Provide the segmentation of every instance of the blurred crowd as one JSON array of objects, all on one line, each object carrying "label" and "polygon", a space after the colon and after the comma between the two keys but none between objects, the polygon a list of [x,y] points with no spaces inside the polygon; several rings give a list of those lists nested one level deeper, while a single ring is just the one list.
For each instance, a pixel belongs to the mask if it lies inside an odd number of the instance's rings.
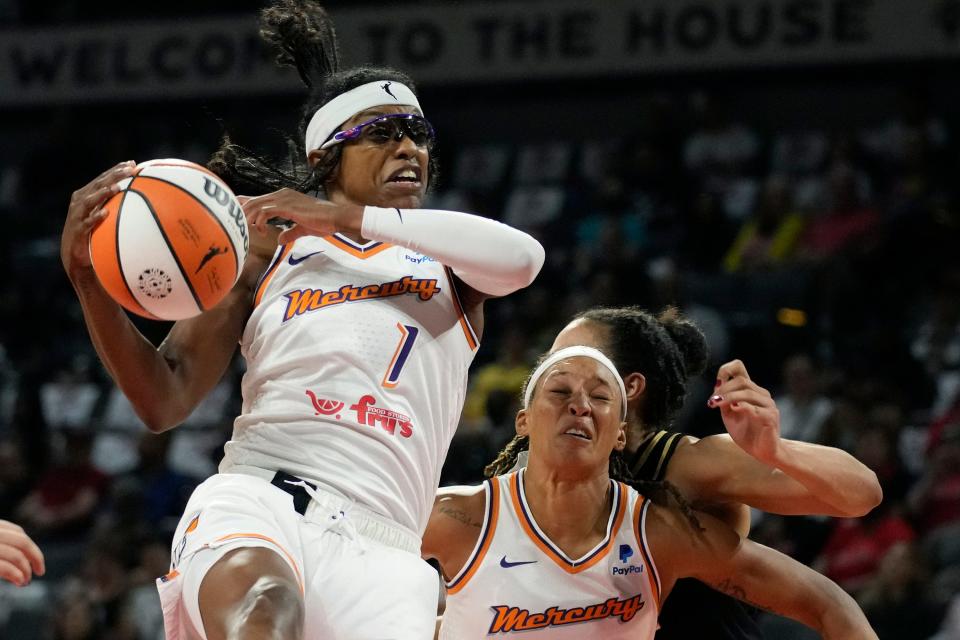
[{"label": "blurred crowd", "polygon": [[[771,390],[780,408],[782,435],[845,448],[877,473],[886,495],[881,506],[860,520],[774,516],[755,512],[752,537],[816,567],[857,597],[882,639],[960,639],[960,196],[957,180],[960,120],[930,104],[924,92],[911,87],[855,127],[816,113],[803,122],[778,127],[712,93],[661,93],[631,107],[644,114],[628,132],[573,131],[547,139],[524,139],[521,124],[512,134],[440,146],[444,174],[429,206],[481,213],[529,230],[547,247],[547,265],[532,288],[489,304],[486,334],[474,366],[462,422],[444,470],[442,484],[478,482],[484,467],[512,435],[520,388],[535,359],[574,313],[595,305],[677,306],[707,334],[714,370],[694,382],[675,428],[700,436],[722,431],[719,416],[706,408],[716,365],[740,357],[757,383]],[[70,192],[118,160],[178,157],[204,162],[217,140],[184,126],[180,110],[172,108],[168,117],[143,124],[115,109],[110,117],[130,124],[99,129],[83,110],[54,110],[35,119],[36,128],[10,133],[17,145],[0,154],[0,213],[7,229],[0,239],[0,322],[0,518],[22,523],[46,553],[47,575],[24,588],[0,587],[0,636],[29,640],[157,640],[163,622],[153,580],[167,571],[171,534],[193,487],[214,471],[239,406],[240,360],[183,426],[162,435],[149,434],[99,365],[87,338],[78,306],[59,265],[59,233]],[[764,620],[770,638],[805,638],[803,632],[771,616]],[[139,321],[144,334],[159,342],[169,325]]]}]

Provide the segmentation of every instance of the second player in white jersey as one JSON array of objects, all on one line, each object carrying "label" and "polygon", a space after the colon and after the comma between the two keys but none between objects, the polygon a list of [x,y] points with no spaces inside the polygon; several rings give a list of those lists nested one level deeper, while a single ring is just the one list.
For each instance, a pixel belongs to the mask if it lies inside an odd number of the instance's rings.
[{"label": "second player in white jersey", "polygon": [[[644,526],[648,501],[625,484],[611,480],[612,507],[606,522],[607,535],[580,558],[570,558],[539,527],[526,500],[522,471],[494,478],[484,484],[487,507],[483,530],[465,567],[447,583],[447,602],[440,638],[447,640],[466,640],[520,634],[525,638],[595,638],[634,640],[653,636],[657,621],[660,582],[645,543]],[[478,601],[486,602],[487,606],[475,606]]]},{"label": "second player in white jersey", "polygon": [[450,271],[434,259],[398,245],[373,241],[360,245],[338,234],[322,238],[307,235],[280,249],[255,294],[255,305],[240,346],[249,366],[243,378],[243,407],[220,469],[226,472],[247,466],[284,471],[341,494],[419,534],[425,527],[444,457],[457,424],[465,392],[466,374],[477,346],[477,336],[465,316]]},{"label": "second player in white jersey", "polygon": [[663,483],[638,482],[643,493],[658,500],[655,504],[622,484],[629,477],[619,456],[626,443],[627,391],[615,365],[601,352],[587,346],[570,346],[553,352],[532,372],[515,426],[522,441],[509,444],[498,460],[515,463],[520,452],[527,450],[527,468],[492,478],[484,487],[444,488],[438,495],[423,542],[423,555],[437,559],[450,582],[440,638],[462,640],[503,637],[532,638],[623,638],[653,640],[659,607],[679,578],[692,577],[740,599],[796,619],[816,629],[828,640],[877,640],[854,600],[829,580],[783,554],[743,538],[713,516],[693,512],[681,497],[675,500],[681,508],[668,505]]}]

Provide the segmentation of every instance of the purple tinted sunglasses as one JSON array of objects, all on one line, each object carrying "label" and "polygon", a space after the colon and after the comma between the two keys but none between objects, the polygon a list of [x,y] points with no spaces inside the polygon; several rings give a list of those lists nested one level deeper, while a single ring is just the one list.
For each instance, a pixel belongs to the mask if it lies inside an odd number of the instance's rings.
[{"label": "purple tinted sunglasses", "polygon": [[391,141],[401,141],[404,136],[408,137],[417,147],[429,149],[433,147],[435,136],[434,130],[427,120],[420,116],[408,113],[383,115],[336,133],[318,148],[325,149],[348,140],[354,140],[361,139],[375,145],[384,145]]}]

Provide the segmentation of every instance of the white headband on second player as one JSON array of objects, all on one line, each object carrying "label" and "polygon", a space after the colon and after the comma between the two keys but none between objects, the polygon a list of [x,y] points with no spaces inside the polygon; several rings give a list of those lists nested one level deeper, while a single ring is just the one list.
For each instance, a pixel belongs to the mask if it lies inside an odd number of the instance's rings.
[{"label": "white headband on second player", "polygon": [[374,107],[392,104],[414,106],[423,114],[416,96],[407,86],[395,81],[380,80],[362,85],[337,96],[321,107],[312,117],[307,127],[305,137],[305,146],[308,156],[311,151],[317,149],[335,133],[341,125],[358,113]]},{"label": "white headband on second player", "polygon": [[534,388],[540,378],[552,365],[561,360],[568,358],[580,356],[591,358],[603,365],[612,373],[617,383],[620,393],[622,409],[621,414],[621,420],[625,420],[627,413],[627,396],[625,386],[620,375],[612,361],[600,351],[594,348],[586,346],[571,346],[559,350],[551,354],[535,370],[528,381],[524,396],[524,409],[529,408]]}]

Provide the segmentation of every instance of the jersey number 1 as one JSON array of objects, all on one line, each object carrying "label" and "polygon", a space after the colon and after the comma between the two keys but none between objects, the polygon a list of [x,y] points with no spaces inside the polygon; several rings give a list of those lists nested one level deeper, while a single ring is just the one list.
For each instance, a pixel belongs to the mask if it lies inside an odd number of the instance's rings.
[{"label": "jersey number 1", "polygon": [[401,338],[392,359],[390,364],[382,381],[382,386],[388,388],[393,388],[397,386],[401,372],[407,360],[418,335],[419,329],[413,326],[398,323],[397,326],[401,333]]}]

